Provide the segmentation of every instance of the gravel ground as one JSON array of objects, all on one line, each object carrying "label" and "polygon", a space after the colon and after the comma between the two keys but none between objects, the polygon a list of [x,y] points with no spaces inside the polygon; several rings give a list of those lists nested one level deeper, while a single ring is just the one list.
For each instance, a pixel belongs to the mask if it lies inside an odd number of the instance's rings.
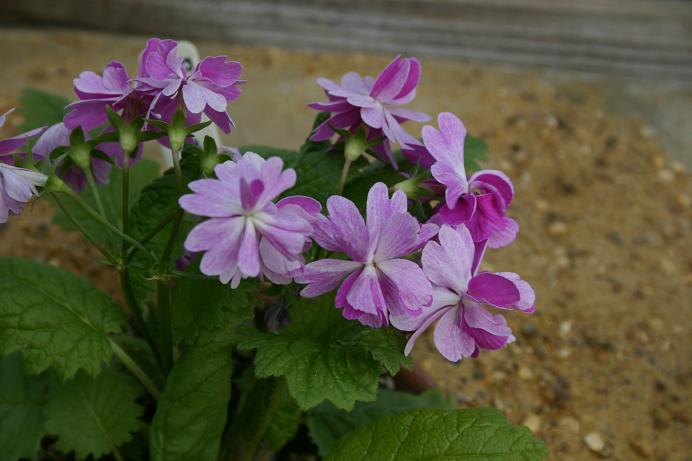
[{"label": "gravel ground", "polygon": [[[518,341],[506,349],[452,365],[436,354],[429,340],[420,344],[415,357],[462,406],[492,405],[506,412],[514,422],[526,424],[550,445],[552,460],[692,460],[690,417],[692,413],[692,327],[689,321],[692,310],[692,182],[682,163],[670,160],[691,158],[684,136],[673,139],[657,124],[642,125],[641,106],[647,95],[633,95],[629,82],[573,81],[566,77],[499,67],[423,59],[424,72],[415,107],[433,114],[446,109],[461,115],[471,133],[484,137],[491,146],[491,167],[503,169],[514,179],[517,195],[510,213],[521,223],[520,236],[511,247],[488,253],[486,269],[518,272],[535,286],[539,302],[535,315],[508,315]],[[295,146],[303,139],[313,114],[305,104],[322,96],[313,79],[322,75],[333,78],[350,69],[375,73],[388,59],[357,54],[314,54],[201,42],[201,53],[229,53],[247,66],[245,92],[230,110],[239,127],[226,141],[229,145],[260,144]],[[99,70],[108,60],[119,59],[133,70],[143,38],[65,31],[4,30],[0,34],[0,56],[5,64],[0,70],[0,112],[16,104],[21,87],[35,86],[71,96],[70,79],[84,69]],[[0,254],[24,256],[62,266],[94,279],[99,286],[119,297],[115,275],[98,264],[95,251],[82,244],[78,235],[66,235],[52,226],[50,206],[38,203],[0,229]],[[669,132],[691,112],[684,97],[675,103],[684,110],[667,115],[661,101],[642,119],[667,121]],[[1,135],[11,134],[11,125]]]}]

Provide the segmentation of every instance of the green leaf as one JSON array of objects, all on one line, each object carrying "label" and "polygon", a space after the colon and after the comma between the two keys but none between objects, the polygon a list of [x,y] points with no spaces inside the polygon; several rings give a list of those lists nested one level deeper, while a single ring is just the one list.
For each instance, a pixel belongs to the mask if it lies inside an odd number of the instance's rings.
[{"label": "green leaf", "polygon": [[483,139],[466,134],[464,148],[464,164],[467,174],[477,171],[481,169],[480,161],[484,161],[488,159],[488,145]]},{"label": "green leaf", "polygon": [[477,408],[458,411],[422,409],[417,409],[379,419],[343,437],[325,459],[329,461],[390,460],[404,461],[423,460],[488,461],[540,461],[548,455],[548,450],[542,442],[534,437],[527,427],[513,427],[502,413],[496,410],[487,408]]},{"label": "green leaf", "polygon": [[343,195],[355,203],[361,211],[365,210],[368,192],[375,183],[382,182],[388,186],[392,186],[406,179],[400,172],[396,170],[390,165],[379,161],[366,167],[352,179],[345,184]]},{"label": "green leaf", "polygon": [[140,388],[129,376],[106,368],[95,379],[81,372],[74,379],[57,388],[51,396],[46,409],[47,418],[46,425],[48,432],[58,436],[57,446],[63,451],[68,452],[74,450],[78,459],[82,459],[91,454],[96,458],[112,452],[120,445],[131,439],[131,433],[139,429],[141,425],[139,418],[142,414],[144,408],[135,401],[140,394]]},{"label": "green leaf", "polygon": [[62,122],[66,112],[66,107],[70,101],[61,96],[53,94],[34,88],[26,88],[22,90],[19,102],[20,112],[24,116],[24,121],[19,128],[22,132],[37,128],[56,124]]},{"label": "green leaf", "polygon": [[[176,211],[178,198],[177,181],[172,168],[143,188],[137,200],[131,208],[130,217],[130,235],[137,239],[141,239],[155,229],[158,224]],[[137,267],[130,272],[136,296],[141,300],[152,290],[154,283],[149,280],[152,267],[152,260],[143,252],[139,251],[133,259],[133,265]],[[185,185],[200,176],[200,167],[199,158],[192,156],[187,156],[182,159],[181,166]],[[171,231],[170,223],[145,245],[158,257],[162,253]],[[175,245],[173,255],[176,256],[182,254],[182,244],[192,224],[189,217],[184,219],[178,234],[178,240]]]},{"label": "green leaf", "polygon": [[269,449],[273,451],[279,451],[288,441],[294,437],[298,430],[301,420],[302,413],[295,400],[286,394],[281,401],[276,411],[273,415],[270,423],[264,436],[264,442]]},{"label": "green leaf", "polygon": [[[122,169],[113,168],[110,175],[109,183],[97,186],[105,208],[108,221],[120,228],[122,224]],[[71,198],[65,196],[62,200],[68,211],[86,230],[98,243],[110,244],[114,249],[121,239],[104,230],[101,224],[88,214]],[[140,194],[143,188],[158,176],[160,167],[156,161],[146,159],[142,159],[138,164],[131,168],[130,174],[129,203],[133,203]],[[76,230],[73,224],[57,206],[54,223],[67,230]],[[92,207],[96,209],[93,195],[89,190],[85,190],[80,193],[80,197]]]},{"label": "green leaf", "polygon": [[240,349],[257,349],[255,360],[255,372],[258,377],[286,376],[289,391],[301,408],[308,409],[327,399],[340,408],[351,409],[357,400],[375,400],[378,378],[386,364],[389,369],[398,369],[393,359],[398,353],[399,363],[406,363],[403,354],[403,342],[397,344],[398,349],[385,352],[393,343],[386,330],[372,330],[356,322],[344,319],[339,310],[335,308],[333,296],[326,295],[315,299],[297,298],[291,307],[291,323],[277,334],[265,333],[254,330],[248,331],[239,344]]},{"label": "green leaf", "polygon": [[108,333],[119,333],[126,322],[125,315],[110,297],[74,275],[55,267],[18,258],[0,258],[0,349],[0,355],[18,351],[23,352],[27,370],[35,375],[52,366],[63,378],[70,378],[81,368],[93,375],[99,372],[103,363],[110,360],[112,353]]},{"label": "green leaf", "polygon": [[457,404],[445,398],[442,393],[436,390],[430,390],[418,395],[393,390],[379,389],[376,401],[364,403],[360,402],[355,405],[352,411],[348,412],[338,409],[326,401],[308,412],[307,425],[312,439],[318,447],[321,456],[326,456],[332,449],[337,442],[339,438],[379,418],[417,408],[425,408],[451,410],[457,409]]},{"label": "green leaf", "polygon": [[215,461],[219,450],[221,437],[226,423],[227,409],[231,393],[231,382],[232,364],[230,348],[233,335],[223,324],[214,329],[205,326],[204,331],[199,334],[194,345],[184,351],[177,361],[168,377],[166,386],[159,402],[150,433],[150,456],[153,461],[190,461]]},{"label": "green leaf", "polygon": [[[165,380],[158,363],[149,345],[144,339],[126,334],[112,336],[113,341],[124,350],[127,354],[142,370],[153,383],[160,389],[164,387]],[[113,362],[113,366],[118,370],[129,373],[129,369],[119,360]]]},{"label": "green leaf", "polygon": [[50,375],[43,374],[35,377],[27,376],[23,367],[21,354],[15,353],[0,359],[0,448],[0,461],[14,461],[25,458],[33,461],[38,453],[41,439],[46,432],[44,426],[44,406],[47,400],[47,393],[50,386],[54,383]]},{"label": "green leaf", "polygon": [[257,285],[251,281],[244,281],[236,289],[232,289],[215,279],[204,279],[182,278],[176,282],[172,297],[171,311],[174,342],[194,343],[199,336],[200,328],[215,327],[227,329],[229,334],[233,334],[239,325],[253,318],[253,293]]},{"label": "green leaf", "polygon": [[240,146],[239,150],[241,154],[245,154],[247,152],[253,152],[266,159],[272,157],[278,157],[282,159],[284,163],[284,168],[292,167],[298,158],[299,152],[294,150],[272,147],[273,146],[257,145]]},{"label": "green leaf", "polygon": [[288,191],[292,195],[304,195],[312,197],[319,201],[324,205],[329,196],[336,194],[344,162],[344,156],[336,152],[322,151],[310,151],[302,154],[297,161],[294,166],[297,176],[296,185]]}]

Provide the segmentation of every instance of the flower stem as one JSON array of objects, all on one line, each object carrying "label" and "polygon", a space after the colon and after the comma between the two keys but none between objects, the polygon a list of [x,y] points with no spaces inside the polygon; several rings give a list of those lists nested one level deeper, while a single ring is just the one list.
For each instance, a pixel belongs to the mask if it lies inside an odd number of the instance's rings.
[{"label": "flower stem", "polygon": [[[143,237],[138,241],[143,245],[147,243],[152,239],[171,222],[174,218],[178,210],[172,212],[167,215],[150,231]],[[136,253],[139,247],[131,247],[128,252],[125,261],[126,264],[130,262]]]},{"label": "flower stem", "polygon": [[[167,375],[172,365],[172,328],[170,318],[170,289],[169,276],[171,255],[178,235],[183,216],[183,211],[176,202],[176,209],[170,234],[159,261],[159,269],[163,275],[162,279],[157,280],[157,297],[158,303],[161,347],[160,351],[161,355],[161,363],[164,375]],[[180,149],[173,149],[172,154],[175,174],[176,176],[178,197],[182,194],[184,187],[181,165],[180,164]]]},{"label": "flower stem", "polygon": [[[122,230],[124,234],[128,233],[129,204],[129,155],[124,153],[123,157],[122,176]],[[127,242],[123,239],[122,246],[122,257],[125,258],[125,253],[127,249]]]},{"label": "flower stem", "polygon": [[147,324],[144,318],[142,309],[134,293],[131,282],[129,268],[124,264],[120,273],[120,280],[122,289],[128,306],[134,317],[136,325],[151,349],[159,365],[161,365],[161,357],[157,346],[151,335]]},{"label": "flower stem", "polygon": [[110,251],[96,241],[81,224],[78,220],[73,217],[65,206],[57,193],[52,193],[52,196],[56,202],[63,213],[70,221],[81,233],[85,238],[101,252],[103,256],[110,260],[114,260],[114,255],[111,254]]},{"label": "flower stem", "polygon": [[160,363],[164,376],[167,376],[172,366],[172,328],[170,318],[170,301],[169,280],[157,280],[157,296],[159,312],[160,336],[160,341],[161,345],[160,349],[161,363]]},{"label": "flower stem", "polygon": [[118,358],[132,373],[142,384],[152,396],[157,400],[160,398],[161,394],[159,390],[146,374],[132,358],[114,341],[110,339],[111,347],[114,353]]},{"label": "flower stem", "polygon": [[87,181],[97,207],[99,213],[105,220],[106,213],[101,198],[100,193],[98,189],[92,172],[90,168],[85,168],[83,170],[87,179]]},{"label": "flower stem", "polygon": [[243,461],[250,461],[254,459],[258,446],[264,436],[274,414],[279,407],[287,391],[286,379],[279,378],[264,412],[261,416],[261,419],[256,431],[252,434],[250,439],[248,440],[240,459]]},{"label": "flower stem", "polygon": [[78,205],[84,209],[84,211],[114,234],[134,245],[140,249],[146,252],[153,257],[153,256],[140,242],[126,234],[116,227],[95,210],[88,205],[79,195],[70,189],[66,192],[70,198],[74,200]]},{"label": "flower stem", "polygon": [[344,163],[341,174],[338,190],[338,194],[340,195],[344,192],[343,191],[348,175],[352,161],[351,160],[347,158]]}]

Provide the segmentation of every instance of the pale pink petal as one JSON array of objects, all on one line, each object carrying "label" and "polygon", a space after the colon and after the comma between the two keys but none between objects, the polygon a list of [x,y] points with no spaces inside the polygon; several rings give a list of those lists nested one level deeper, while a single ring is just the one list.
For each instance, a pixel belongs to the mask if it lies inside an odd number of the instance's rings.
[{"label": "pale pink petal", "polygon": [[455,363],[465,357],[471,357],[476,351],[477,346],[474,339],[465,331],[461,328],[460,309],[456,308],[451,308],[445,312],[435,326],[434,337],[434,342],[438,350],[444,357]]}]

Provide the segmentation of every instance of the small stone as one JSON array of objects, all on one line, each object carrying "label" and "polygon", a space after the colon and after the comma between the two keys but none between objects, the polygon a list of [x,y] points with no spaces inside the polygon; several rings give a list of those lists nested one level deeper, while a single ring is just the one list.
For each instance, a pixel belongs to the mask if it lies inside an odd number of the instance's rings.
[{"label": "small stone", "polygon": [[538,329],[535,324],[531,323],[526,323],[521,326],[521,331],[524,337],[529,338],[533,337],[538,333]]},{"label": "small stone", "polygon": [[519,369],[518,374],[519,378],[523,380],[528,380],[532,378],[533,378],[533,374],[530,368],[527,367],[522,365]]},{"label": "small stone", "polygon": [[605,447],[605,442],[602,437],[598,432],[591,432],[585,436],[583,440],[587,447],[592,451],[596,453],[602,453]]},{"label": "small stone", "polygon": [[525,419],[521,425],[528,427],[533,433],[537,433],[539,431],[541,424],[541,417],[531,412]]},{"label": "small stone", "polygon": [[580,430],[580,425],[579,421],[572,417],[565,417],[561,419],[560,420],[560,425],[566,429],[573,433],[577,433],[578,434]]},{"label": "small stone", "polygon": [[550,235],[557,236],[565,234],[568,230],[568,228],[567,224],[561,221],[556,221],[552,223],[551,223],[548,228],[548,232]]},{"label": "small stone", "polygon": [[679,205],[685,208],[689,208],[692,203],[692,199],[689,195],[683,194],[679,194],[677,197],[677,201]]},{"label": "small stone", "polygon": [[572,322],[568,320],[561,322],[559,326],[559,334],[562,338],[566,338],[570,334],[572,327]]},{"label": "small stone", "polygon": [[648,441],[640,438],[640,439],[630,441],[629,444],[631,449],[638,455],[643,458],[649,458],[652,456],[653,452],[652,448]]},{"label": "small stone", "polygon": [[571,354],[571,350],[568,348],[560,348],[558,352],[558,356],[561,358],[568,358]]},{"label": "small stone", "polygon": [[535,206],[537,210],[544,212],[544,211],[548,211],[549,207],[549,203],[545,200],[541,199],[539,199],[534,202],[534,206]]},{"label": "small stone", "polygon": [[673,181],[675,176],[673,171],[669,170],[662,170],[658,172],[658,179],[662,182],[668,183]]}]

